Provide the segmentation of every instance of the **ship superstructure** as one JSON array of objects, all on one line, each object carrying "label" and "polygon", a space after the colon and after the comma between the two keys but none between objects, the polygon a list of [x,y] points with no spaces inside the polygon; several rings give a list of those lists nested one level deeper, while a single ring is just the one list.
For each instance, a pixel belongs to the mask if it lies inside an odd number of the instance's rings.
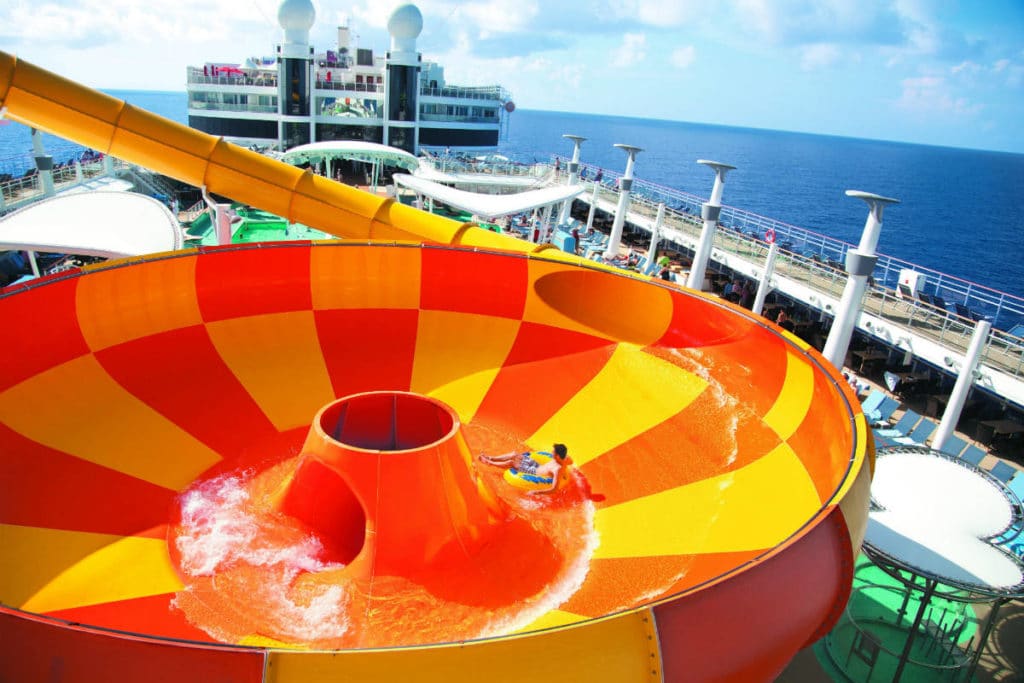
[{"label": "ship superstructure", "polygon": [[187,67],[188,125],[242,145],[283,150],[313,142],[337,140],[361,140],[385,144],[417,154],[421,146],[485,148],[497,146],[505,118],[514,108],[510,94],[499,85],[464,87],[447,84],[442,65],[424,60],[415,45],[424,23],[419,9],[410,4],[399,6],[389,18],[390,49],[383,54],[356,45],[349,25],[337,27],[337,44],[319,52],[310,42],[310,31],[317,16],[310,0],[283,0],[277,16],[284,35],[273,57],[251,58],[238,65],[215,63]]}]

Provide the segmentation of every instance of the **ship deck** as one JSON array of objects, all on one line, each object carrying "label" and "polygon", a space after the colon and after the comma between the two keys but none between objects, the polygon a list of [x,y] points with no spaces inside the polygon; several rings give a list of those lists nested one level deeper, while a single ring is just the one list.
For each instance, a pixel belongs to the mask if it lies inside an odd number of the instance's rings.
[{"label": "ship deck", "polygon": [[[896,353],[911,352],[915,358],[943,371],[954,373],[962,362],[976,328],[976,321],[919,300],[903,296],[895,289],[877,283],[870,286],[862,302],[862,313],[857,322],[857,331]],[[774,291],[824,315],[836,310],[847,278],[841,264],[836,261],[817,258],[781,248],[771,283]],[[1018,406],[1024,406],[1024,339],[994,327],[985,342],[980,365],[978,386]],[[709,268],[757,280],[762,274],[770,245],[754,232],[720,227],[716,232]],[[660,248],[684,254],[694,252],[703,224],[698,216],[667,208],[661,234]],[[638,245],[644,245],[654,225],[657,207],[653,201],[633,193],[626,221],[641,234]],[[598,212],[614,216],[619,192],[602,185],[595,194],[592,183],[586,183],[588,189],[576,199],[587,208],[595,199]]]}]

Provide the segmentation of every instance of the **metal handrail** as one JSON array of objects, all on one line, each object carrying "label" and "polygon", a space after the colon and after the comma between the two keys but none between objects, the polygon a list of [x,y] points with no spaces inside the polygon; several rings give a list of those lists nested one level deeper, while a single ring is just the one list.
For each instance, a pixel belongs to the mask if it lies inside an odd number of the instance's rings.
[{"label": "metal handrail", "polygon": [[[878,253],[878,261],[872,276],[875,283],[896,290],[900,272],[906,269],[913,270],[926,276],[928,293],[939,295],[947,304],[960,307],[949,315],[976,320],[986,318],[996,325],[1007,328],[1024,319],[1024,298],[1004,292],[895,257]],[[723,206],[719,223],[722,227],[746,234],[752,238],[763,239],[769,229],[775,232],[776,240],[783,250],[817,260],[834,268],[843,269],[847,253],[854,245],[820,233],[729,206]],[[697,216],[705,199],[693,194],[640,179],[633,179],[632,198],[642,197],[656,203],[664,202],[667,209]],[[621,173],[601,168],[603,186],[614,192]],[[592,182],[598,166],[584,164],[588,177],[585,182]],[[563,175],[568,158],[560,155],[553,155],[559,162]]]}]

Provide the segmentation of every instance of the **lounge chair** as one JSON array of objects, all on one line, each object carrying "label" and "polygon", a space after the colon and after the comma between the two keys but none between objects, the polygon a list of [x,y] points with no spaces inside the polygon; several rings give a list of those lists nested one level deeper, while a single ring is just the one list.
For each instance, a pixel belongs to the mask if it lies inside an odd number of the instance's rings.
[{"label": "lounge chair", "polygon": [[910,432],[918,423],[922,419],[921,415],[912,410],[908,409],[895,424],[890,427],[874,429],[875,434],[887,439],[893,440],[908,436]]},{"label": "lounge chair", "polygon": [[1024,556],[1024,543],[1018,542],[1024,530],[1024,476],[1016,476],[1008,483],[1007,488],[1022,504],[1014,511],[1014,515],[1010,525],[995,541],[1004,545],[1010,544],[1010,550],[1019,556]]},{"label": "lounge chair", "polygon": [[943,444],[938,450],[943,453],[953,456],[958,456],[965,448],[968,443],[956,435],[950,434]]},{"label": "lounge chair", "polygon": [[990,471],[990,474],[1004,483],[1008,483],[1017,473],[1016,468],[1000,460]]},{"label": "lounge chair", "polygon": [[986,455],[986,451],[973,444],[971,444],[959,454],[959,458],[964,461],[975,466],[980,467],[980,463]]},{"label": "lounge chair", "polygon": [[954,307],[956,312],[959,316],[975,322],[988,319],[988,316],[973,310],[958,302],[954,302]]},{"label": "lounge chair", "polygon": [[[920,444],[924,444],[937,427],[936,423],[926,418],[922,420],[917,425],[906,437],[913,443]],[[904,440],[900,442],[906,443]]]},{"label": "lounge chair", "polygon": [[862,410],[869,421],[872,420],[872,416],[879,408],[886,397],[884,393],[877,389],[872,389],[868,395],[862,400],[861,404]]},{"label": "lounge chair", "polygon": [[1017,498],[1024,505],[1024,476],[1015,476],[1008,483],[1007,487]]},{"label": "lounge chair", "polygon": [[900,403],[894,399],[883,395],[882,400],[878,407],[870,413],[864,412],[869,426],[880,428],[885,428],[889,427],[888,421],[896,410],[900,407]]}]

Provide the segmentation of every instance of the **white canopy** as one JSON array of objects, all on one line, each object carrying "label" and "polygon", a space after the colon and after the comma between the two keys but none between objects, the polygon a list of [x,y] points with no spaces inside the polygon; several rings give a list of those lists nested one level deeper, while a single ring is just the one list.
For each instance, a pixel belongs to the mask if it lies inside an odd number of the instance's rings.
[{"label": "white canopy", "polygon": [[403,150],[378,143],[362,141],[322,141],[294,147],[283,153],[281,160],[294,165],[304,163],[317,163],[326,159],[340,159],[360,161],[369,163],[382,162],[386,165],[397,166],[411,170],[417,169],[419,162],[415,156]]},{"label": "white canopy", "polygon": [[112,191],[96,191],[58,195],[32,204],[0,219],[0,250],[24,250],[117,258],[182,249],[183,240],[179,223],[166,206],[151,197],[136,193]]},{"label": "white canopy", "polygon": [[536,190],[512,194],[484,194],[455,189],[429,180],[404,174],[394,174],[395,183],[413,191],[485,219],[492,219],[502,216],[511,215],[554,204],[571,199],[582,193],[584,188],[580,185],[565,185],[551,186]]}]

